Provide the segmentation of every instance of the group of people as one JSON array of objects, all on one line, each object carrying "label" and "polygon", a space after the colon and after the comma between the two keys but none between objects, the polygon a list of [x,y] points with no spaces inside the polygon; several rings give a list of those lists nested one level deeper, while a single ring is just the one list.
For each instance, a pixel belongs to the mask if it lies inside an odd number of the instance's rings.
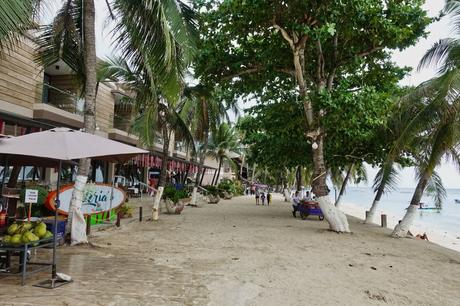
[{"label": "group of people", "polygon": [[296,217],[296,213],[299,209],[299,204],[300,206],[301,201],[313,201],[315,197],[310,191],[306,191],[304,197],[301,196],[299,191],[295,191],[292,197],[291,196],[293,209],[292,213],[294,217]]},{"label": "group of people", "polygon": [[260,189],[255,189],[255,193],[254,191],[256,201],[256,205],[260,205],[260,201],[262,205],[265,205],[265,200],[268,206],[269,205],[270,205],[272,199],[272,195],[271,195],[269,190],[267,191],[264,190],[260,191],[258,190]]}]

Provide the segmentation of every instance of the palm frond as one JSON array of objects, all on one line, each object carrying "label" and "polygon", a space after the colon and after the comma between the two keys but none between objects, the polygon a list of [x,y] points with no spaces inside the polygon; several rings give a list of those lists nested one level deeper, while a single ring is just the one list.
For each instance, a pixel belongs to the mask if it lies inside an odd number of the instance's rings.
[{"label": "palm frond", "polygon": [[398,179],[398,171],[394,165],[394,161],[388,158],[381,167],[377,173],[374,179],[373,187],[375,193],[382,185],[384,189],[384,192],[394,191],[397,188],[399,180]]},{"label": "palm frond", "polygon": [[41,2],[37,0],[2,0],[0,3],[0,50],[8,49],[15,46],[19,41],[21,36],[25,34],[26,31],[36,27],[36,25],[33,20]]},{"label": "palm frond", "polygon": [[122,57],[138,70],[139,67],[145,67],[151,78],[160,88],[169,101],[177,101],[184,69],[190,62],[195,48],[196,30],[195,16],[192,10],[185,4],[177,0],[143,0],[139,1],[123,0],[113,1],[112,10],[118,22],[114,28],[113,33],[115,37],[116,47],[121,51]]},{"label": "palm frond", "polygon": [[441,208],[443,203],[447,197],[447,193],[445,188],[442,182],[442,180],[438,173],[434,172],[433,173],[430,179],[427,184],[426,191],[427,194],[433,199],[434,203],[437,208]]},{"label": "palm frond", "polygon": [[39,35],[35,42],[38,44],[38,51],[35,60],[45,67],[49,66],[60,60],[64,61],[75,73],[79,84],[83,85],[85,77],[84,66],[82,41],[83,41],[82,23],[83,13],[82,2],[78,0],[66,0],[61,8],[50,24],[42,26],[39,30]]}]

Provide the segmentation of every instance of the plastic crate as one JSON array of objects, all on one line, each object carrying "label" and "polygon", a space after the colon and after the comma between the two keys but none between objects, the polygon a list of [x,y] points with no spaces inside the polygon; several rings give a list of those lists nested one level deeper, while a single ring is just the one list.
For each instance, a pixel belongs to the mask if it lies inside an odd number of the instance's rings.
[{"label": "plastic crate", "polygon": [[[57,241],[60,245],[64,244],[65,229],[66,227],[67,219],[61,216],[59,216],[57,220]],[[47,229],[48,230],[53,233],[54,219],[54,217],[48,217],[43,220],[43,221],[46,225]]]}]

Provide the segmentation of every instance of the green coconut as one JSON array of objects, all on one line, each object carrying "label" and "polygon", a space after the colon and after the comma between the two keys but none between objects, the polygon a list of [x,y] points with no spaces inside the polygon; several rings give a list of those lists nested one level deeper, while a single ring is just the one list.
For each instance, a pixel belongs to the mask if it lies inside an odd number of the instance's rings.
[{"label": "green coconut", "polygon": [[9,235],[5,235],[7,236],[4,236],[2,241],[6,243],[9,243],[11,239],[11,236]]},{"label": "green coconut", "polygon": [[53,237],[53,233],[49,231],[46,231],[46,233],[43,238],[45,239],[52,238]]},{"label": "green coconut", "polygon": [[14,235],[18,229],[19,225],[15,223],[11,225],[10,225],[7,230],[8,234],[10,235]]},{"label": "green coconut", "polygon": [[10,243],[13,244],[20,244],[21,242],[22,235],[20,234],[16,234],[12,236],[10,240]]},{"label": "green coconut", "polygon": [[27,231],[31,229],[32,229],[33,226],[31,222],[25,222],[22,224],[22,228]]},{"label": "green coconut", "polygon": [[34,229],[34,234],[40,238],[43,238],[45,235],[47,231],[46,226],[45,227],[41,226],[36,226]]}]

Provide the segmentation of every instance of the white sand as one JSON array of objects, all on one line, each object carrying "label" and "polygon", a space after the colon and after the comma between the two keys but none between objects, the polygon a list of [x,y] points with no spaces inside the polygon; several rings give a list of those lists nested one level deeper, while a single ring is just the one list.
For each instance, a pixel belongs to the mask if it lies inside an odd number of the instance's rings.
[{"label": "white sand", "polygon": [[[358,218],[348,217],[353,234],[338,234],[328,231],[327,223],[313,216],[306,220],[294,219],[291,214],[291,205],[280,200],[280,196],[276,195],[272,206],[256,206],[253,198],[240,197],[214,205],[205,205],[199,208],[187,207],[181,215],[161,215],[158,222],[122,221],[122,227],[94,233],[91,239],[98,247],[66,247],[60,249],[58,270],[73,277],[75,283],[53,290],[18,286],[18,279],[0,279],[0,304],[15,305],[215,305],[221,306],[258,305],[265,306],[320,305],[460,305],[460,253],[425,241],[410,239],[393,239],[388,236],[390,230],[371,225],[364,225]],[[33,284],[49,275],[41,274],[27,283]],[[144,215],[151,215],[145,206]]]},{"label": "white sand", "polygon": [[[437,229],[433,229],[432,225],[418,221],[416,221],[412,227],[411,231],[414,235],[426,233],[428,237],[431,242],[435,243],[447,248],[455,250],[460,252],[460,239],[454,235],[450,234],[451,233],[441,231]],[[357,205],[353,203],[342,203],[341,210],[347,214],[358,218],[364,221],[366,209]],[[397,216],[389,214],[386,211],[380,210],[374,222],[380,225],[380,214],[387,214],[387,228],[393,229],[396,225],[400,219]]]}]

